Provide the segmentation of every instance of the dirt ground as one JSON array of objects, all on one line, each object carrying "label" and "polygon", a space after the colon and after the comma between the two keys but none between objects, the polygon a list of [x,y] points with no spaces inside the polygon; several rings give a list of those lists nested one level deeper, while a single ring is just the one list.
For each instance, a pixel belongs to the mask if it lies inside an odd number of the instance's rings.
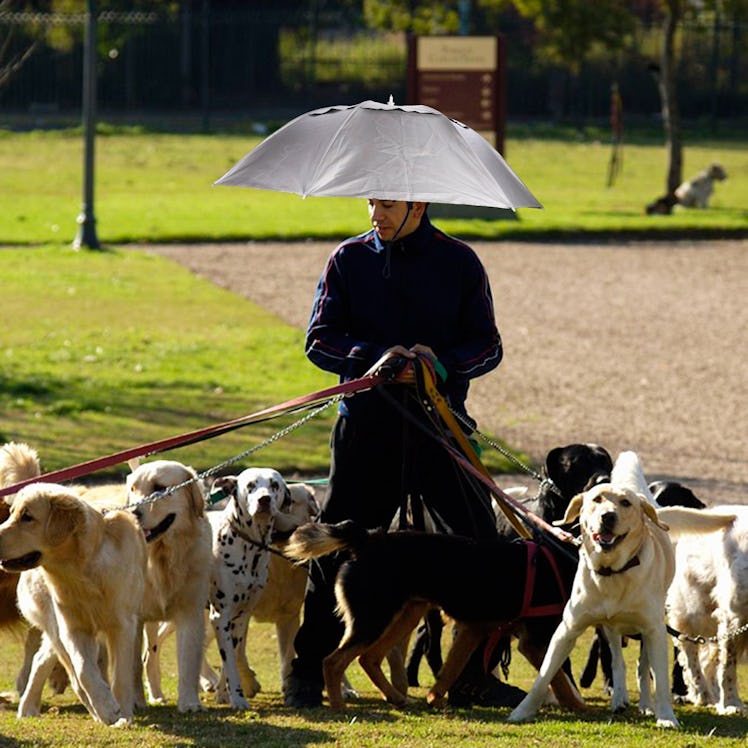
[{"label": "dirt ground", "polygon": [[[552,447],[579,441],[600,443],[614,455],[629,448],[640,454],[648,478],[677,480],[689,485],[705,503],[748,503],[748,369],[746,353],[748,323],[748,241],[582,244],[472,243],[488,270],[505,351],[501,367],[472,384],[468,407],[482,429],[496,434],[540,463]],[[332,243],[251,243],[240,244],[182,245],[140,247],[165,256],[268,309],[293,326],[305,327],[316,283]],[[506,485],[528,481],[512,477]]]}]

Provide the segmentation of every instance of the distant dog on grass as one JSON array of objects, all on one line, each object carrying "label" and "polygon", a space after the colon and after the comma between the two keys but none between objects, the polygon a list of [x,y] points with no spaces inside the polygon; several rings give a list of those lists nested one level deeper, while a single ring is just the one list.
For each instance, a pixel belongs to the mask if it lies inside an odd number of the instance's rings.
[{"label": "distant dog on grass", "polygon": [[685,207],[704,209],[708,207],[709,200],[714,188],[714,182],[727,180],[727,173],[719,163],[713,162],[710,166],[698,173],[695,177],[682,183],[674,192],[679,204]]},{"label": "distant dog on grass", "polygon": [[695,177],[680,184],[673,193],[663,195],[650,202],[645,208],[646,215],[670,215],[676,205],[681,205],[687,208],[699,208],[704,209],[708,207],[709,200],[714,188],[714,182],[727,180],[727,173],[721,165],[715,162],[705,169],[698,173]]}]

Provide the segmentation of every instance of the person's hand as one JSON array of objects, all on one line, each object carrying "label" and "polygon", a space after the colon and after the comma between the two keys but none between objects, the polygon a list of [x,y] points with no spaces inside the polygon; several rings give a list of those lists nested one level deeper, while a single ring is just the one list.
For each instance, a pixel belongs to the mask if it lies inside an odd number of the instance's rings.
[{"label": "person's hand", "polygon": [[413,354],[425,356],[433,360],[437,360],[437,357],[433,350],[427,345],[418,343],[420,344],[416,344],[409,349]]},{"label": "person's hand", "polygon": [[416,344],[409,350],[417,355],[427,357],[430,361],[439,379],[443,382],[447,380],[447,372],[445,368],[440,362],[432,348],[423,344]]},{"label": "person's hand", "polygon": [[416,358],[417,353],[410,350],[401,345],[396,345],[386,350],[377,362],[366,372],[365,376],[379,374],[397,382],[410,383],[414,382],[414,377],[413,368],[410,361]]}]

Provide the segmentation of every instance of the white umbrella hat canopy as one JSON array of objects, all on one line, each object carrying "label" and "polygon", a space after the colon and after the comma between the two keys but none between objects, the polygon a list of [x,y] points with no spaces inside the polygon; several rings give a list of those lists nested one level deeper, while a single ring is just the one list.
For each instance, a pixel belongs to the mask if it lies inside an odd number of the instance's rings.
[{"label": "white umbrella hat canopy", "polygon": [[252,150],[215,183],[294,193],[303,196],[329,196],[371,198],[507,208],[543,207],[496,150],[474,130],[430,107],[418,105],[398,106],[391,101],[387,104],[367,100],[353,106],[331,106],[308,112],[290,121]]}]

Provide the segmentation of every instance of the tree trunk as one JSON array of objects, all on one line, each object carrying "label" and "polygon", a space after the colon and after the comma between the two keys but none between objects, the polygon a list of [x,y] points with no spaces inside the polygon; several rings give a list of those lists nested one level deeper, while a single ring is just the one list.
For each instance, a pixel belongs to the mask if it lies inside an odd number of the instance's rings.
[{"label": "tree trunk", "polygon": [[659,85],[668,159],[666,183],[666,193],[671,196],[682,181],[682,136],[680,115],[678,106],[675,76],[676,61],[675,40],[677,29],[682,13],[682,0],[666,0],[666,15],[664,23],[660,65]]}]

